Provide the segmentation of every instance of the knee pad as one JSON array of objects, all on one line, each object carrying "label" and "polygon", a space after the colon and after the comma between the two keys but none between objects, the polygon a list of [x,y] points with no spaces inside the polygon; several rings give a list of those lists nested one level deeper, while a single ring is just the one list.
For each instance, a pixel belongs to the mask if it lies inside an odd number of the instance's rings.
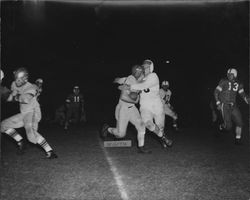
[{"label": "knee pad", "polygon": [[120,135],[115,135],[116,138],[120,138],[120,139],[125,137],[126,133],[124,132],[120,133],[118,134]]}]

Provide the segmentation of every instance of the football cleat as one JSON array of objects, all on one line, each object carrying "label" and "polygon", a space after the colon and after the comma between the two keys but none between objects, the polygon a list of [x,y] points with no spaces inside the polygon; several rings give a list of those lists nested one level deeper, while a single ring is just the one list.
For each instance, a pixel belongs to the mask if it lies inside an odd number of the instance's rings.
[{"label": "football cleat", "polygon": [[164,148],[168,147],[172,147],[173,143],[173,141],[169,139],[166,138],[166,136],[163,136],[161,137],[162,145]]},{"label": "football cleat", "polygon": [[149,154],[153,152],[147,149],[143,146],[142,147],[138,147],[138,153],[145,154]]},{"label": "football cleat", "polygon": [[25,149],[25,145],[23,141],[24,140],[22,140],[18,142],[18,149],[17,154],[20,155],[24,154]]},{"label": "football cleat", "polygon": [[222,129],[224,129],[222,124],[219,125],[219,130],[222,131],[224,130]]},{"label": "football cleat", "polygon": [[109,125],[108,124],[104,124],[101,130],[101,134],[100,132],[102,138],[106,138],[109,132],[108,131]]},{"label": "football cleat", "polygon": [[50,159],[54,159],[59,157],[52,151],[50,151],[46,153],[46,155],[47,153],[46,158]]},{"label": "football cleat", "polygon": [[242,143],[241,139],[235,138],[235,145],[242,145]]},{"label": "football cleat", "polygon": [[177,131],[179,130],[177,124],[175,122],[173,125],[174,130]]}]

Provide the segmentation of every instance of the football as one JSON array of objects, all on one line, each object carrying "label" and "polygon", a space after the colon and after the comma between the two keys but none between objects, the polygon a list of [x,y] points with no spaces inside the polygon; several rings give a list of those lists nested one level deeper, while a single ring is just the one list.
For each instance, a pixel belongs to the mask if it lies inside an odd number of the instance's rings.
[{"label": "football", "polygon": [[138,93],[136,92],[130,92],[129,95],[130,98],[135,101],[136,99],[137,101]]}]

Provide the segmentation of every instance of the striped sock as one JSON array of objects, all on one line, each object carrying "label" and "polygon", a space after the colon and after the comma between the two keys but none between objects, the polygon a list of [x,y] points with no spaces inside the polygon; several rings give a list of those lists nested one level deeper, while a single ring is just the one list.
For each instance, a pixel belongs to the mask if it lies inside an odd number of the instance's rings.
[{"label": "striped sock", "polygon": [[19,142],[23,139],[21,135],[14,129],[11,128],[11,129],[6,130],[5,133],[11,137],[16,141]]},{"label": "striped sock", "polygon": [[47,152],[52,151],[52,149],[45,139],[43,138],[42,140],[37,143]]},{"label": "striped sock", "polygon": [[242,128],[237,126],[236,129],[236,139],[241,139],[241,136]]}]

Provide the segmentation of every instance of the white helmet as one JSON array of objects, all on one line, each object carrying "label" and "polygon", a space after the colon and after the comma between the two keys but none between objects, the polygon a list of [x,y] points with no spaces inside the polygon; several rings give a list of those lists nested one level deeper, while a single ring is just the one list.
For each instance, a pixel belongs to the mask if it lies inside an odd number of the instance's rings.
[{"label": "white helmet", "polygon": [[233,74],[235,79],[236,77],[237,79],[237,70],[234,68],[229,68],[227,72],[227,74]]},{"label": "white helmet", "polygon": [[34,82],[41,84],[43,84],[43,79],[39,78]]},{"label": "white helmet", "polygon": [[4,73],[1,69],[0,75],[1,81],[4,77]]},{"label": "white helmet", "polygon": [[26,68],[22,67],[20,68],[19,68],[15,71],[14,72],[15,84],[16,82],[17,87],[21,87],[23,85],[28,82],[29,74]]},{"label": "white helmet", "polygon": [[146,65],[150,67],[150,72],[152,73],[154,69],[154,65],[152,61],[148,59],[146,60],[144,60],[142,66],[145,67]]},{"label": "white helmet", "polygon": [[167,81],[163,81],[162,84],[162,86],[169,86],[169,82]]}]

